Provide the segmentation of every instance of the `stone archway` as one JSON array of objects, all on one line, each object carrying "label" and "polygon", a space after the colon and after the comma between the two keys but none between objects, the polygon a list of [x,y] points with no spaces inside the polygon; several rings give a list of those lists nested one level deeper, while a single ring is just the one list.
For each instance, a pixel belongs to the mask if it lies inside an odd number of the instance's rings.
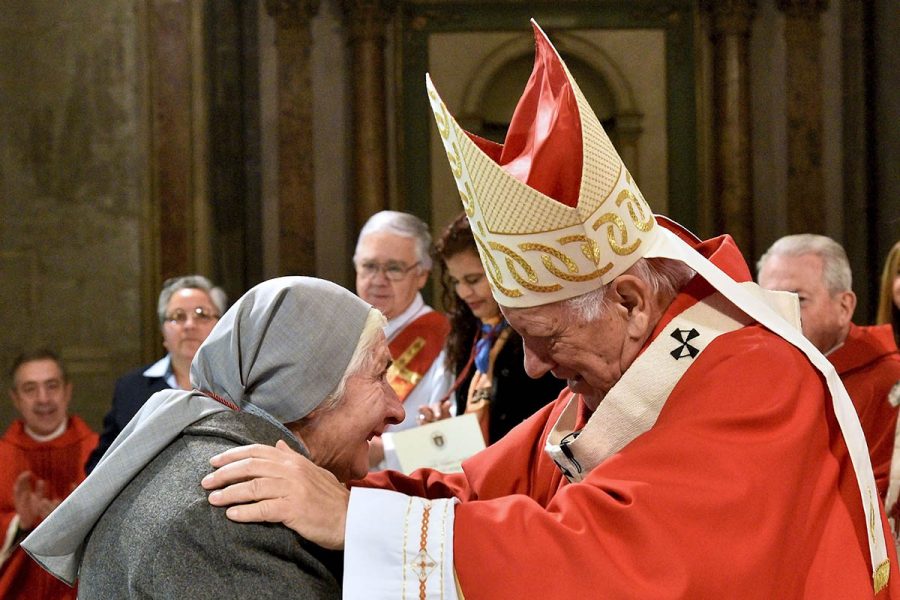
[{"label": "stone archway", "polygon": [[[637,105],[632,87],[620,68],[602,48],[571,33],[551,33],[555,45],[602,123],[630,171],[636,173],[639,167],[637,147],[642,129],[641,123],[643,116]],[[533,36],[526,34],[502,44],[492,51],[482,63],[481,67],[466,84],[458,123],[467,130],[493,140],[499,130],[504,130],[532,65],[534,50]]]}]

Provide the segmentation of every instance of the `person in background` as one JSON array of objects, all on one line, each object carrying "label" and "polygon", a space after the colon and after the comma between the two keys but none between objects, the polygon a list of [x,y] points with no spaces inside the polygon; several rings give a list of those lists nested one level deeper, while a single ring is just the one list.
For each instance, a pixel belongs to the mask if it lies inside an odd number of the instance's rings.
[{"label": "person in background", "polygon": [[166,280],[158,298],[157,311],[166,355],[155,363],[143,366],[124,375],[116,381],[111,408],[104,418],[100,442],[89,457],[85,468],[88,474],[92,471],[118,435],[151,395],[164,389],[190,389],[189,375],[191,362],[198,349],[227,307],[227,298],[225,292],[201,275],[187,275]]},{"label": "person in background", "polygon": [[301,452],[330,473],[334,483],[364,476],[368,471],[368,438],[403,418],[403,408],[386,379],[391,357],[383,334],[384,316],[352,293],[332,282],[306,277],[282,277],[256,285],[226,312],[197,353],[191,368],[192,391],[166,390],[153,395],[115,442],[108,456],[82,485],[21,545],[40,562],[70,584],[79,577],[79,594],[86,598],[114,599],[129,598],[257,598],[340,599],[340,557],[301,539],[285,526],[269,524],[249,526],[232,523],[221,510],[210,506],[196,478],[208,470],[210,454],[246,443],[278,445]]},{"label": "person in background", "polygon": [[0,534],[2,541],[0,552],[0,598],[26,598],[36,600],[66,600],[75,598],[75,592],[47,573],[24,552],[19,543],[85,478],[84,464],[88,454],[97,444],[97,436],[80,417],[68,414],[73,386],[59,357],[48,348],[19,355],[13,363],[10,373],[12,383],[10,397],[19,416],[6,431],[0,441]]},{"label": "person in background", "polygon": [[876,317],[876,324],[890,324],[893,329],[895,343],[900,347],[900,240],[890,250],[886,259],[884,269],[882,273]]},{"label": "person in background", "polygon": [[210,459],[215,471],[200,480],[214,506],[228,506],[229,519],[280,522],[330,548],[344,548],[344,597],[397,598],[417,590],[419,598],[513,599],[526,598],[900,598],[900,574],[864,439],[851,402],[834,369],[800,332],[796,296],[758,288],[736,245],[727,235],[702,242],[676,223],[653,213],[547,35],[534,23],[536,55],[532,75],[516,104],[504,145],[464,132],[427,78],[428,99],[494,295],[511,327],[523,337],[526,372],[535,378],[549,371],[568,384],[560,396],[497,442],[464,461],[462,474],[421,469],[406,476],[390,470],[372,474],[347,491],[296,452],[261,446],[235,448]]},{"label": "person in background", "polygon": [[900,356],[889,325],[859,326],[851,321],[856,304],[856,297],[852,289],[852,274],[847,256],[840,244],[825,236],[813,234],[798,234],[779,238],[758,260],[758,282],[762,288],[796,293],[799,300],[802,332],[834,366],[852,400],[865,435],[880,497],[884,500],[889,516],[897,498],[899,480],[891,475],[894,453],[899,398],[891,399],[891,391],[900,379]]},{"label": "person in background", "polygon": [[510,328],[491,292],[490,285],[480,260],[468,220],[463,211],[446,227],[436,245],[435,252],[442,264],[443,303],[448,312],[451,326],[444,352],[447,370],[456,376],[452,390],[455,395],[454,411],[448,405],[453,401],[449,397],[438,407],[421,408],[422,422],[428,422],[454,414],[475,413],[478,417],[487,445],[495,442],[558,395],[564,384],[548,372],[536,380],[529,378],[524,369],[524,355],[521,336]]},{"label": "person in background", "polygon": [[428,280],[432,265],[431,253],[431,237],[426,224],[413,215],[395,211],[381,211],[370,217],[360,231],[353,259],[356,275],[356,289],[358,296],[381,311],[388,320],[385,330],[393,361],[389,374],[389,381],[403,403],[406,411],[405,421],[388,428],[384,435],[374,438],[370,445],[370,462],[373,470],[400,469],[390,433],[416,426],[418,408],[438,402],[449,386],[442,362],[438,358],[450,328],[446,317],[425,304],[420,292]]}]

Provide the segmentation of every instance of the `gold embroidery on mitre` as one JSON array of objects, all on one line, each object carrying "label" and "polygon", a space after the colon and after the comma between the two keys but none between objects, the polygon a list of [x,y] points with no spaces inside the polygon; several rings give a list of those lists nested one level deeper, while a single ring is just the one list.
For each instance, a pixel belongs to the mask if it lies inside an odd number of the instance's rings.
[{"label": "gold embroidery on mitre", "polygon": [[[628,200],[627,208],[632,221],[636,228],[642,232],[648,232],[652,228],[655,221],[652,216],[652,212],[648,211],[648,215],[644,214],[643,206],[645,203],[642,199],[638,199],[630,189],[624,189],[619,194],[616,200],[616,205],[620,206],[624,200]],[[638,210],[639,218],[635,213],[635,208]]]},{"label": "gold embroidery on mitre", "polygon": [[[489,242],[489,247],[502,253],[507,256],[506,264],[509,271],[514,280],[522,286],[531,291],[542,293],[550,293],[561,290],[562,286],[558,284],[553,284],[548,286],[538,285],[538,278],[536,273],[530,264],[520,255],[510,248],[502,244],[495,242]],[[517,263],[524,271],[527,279],[522,278],[515,266]]]},{"label": "gold embroidery on mitre", "polygon": [[432,107],[436,104],[440,111],[433,111],[438,129],[440,134],[443,139],[448,139],[450,132],[449,126],[450,118],[446,106],[436,93],[436,92],[429,90],[428,94],[432,102]]},{"label": "gold embroidery on mitre", "polygon": [[489,242],[488,245],[491,249],[499,251],[507,256],[507,266],[510,272],[516,280],[522,283],[519,279],[515,277],[516,271],[513,267],[513,260],[524,270],[527,277],[527,282],[535,285],[538,281],[536,273],[529,263],[520,255],[510,248],[497,242]]},{"label": "gold embroidery on mitre", "polygon": [[[563,236],[557,241],[561,245],[565,245],[577,242],[582,244],[581,247],[582,254],[592,263],[596,265],[600,262],[600,256],[601,252],[600,247],[595,241],[582,234]],[[612,262],[603,268],[603,274],[612,267]]]},{"label": "gold embroidery on mitre", "polygon": [[[519,248],[525,251],[537,251],[545,253],[541,255],[541,260],[545,268],[555,276],[566,281],[577,282],[584,282],[600,277],[606,271],[596,270],[587,274],[579,275],[579,270],[577,265],[570,257],[559,250],[543,244],[533,243],[519,244]],[[556,268],[551,259],[551,256],[557,259],[565,265],[569,272],[566,273]],[[612,266],[611,263],[606,270]]]},{"label": "gold embroidery on mitre", "polygon": [[466,192],[458,188],[459,193],[463,204],[464,210],[468,218],[473,219],[475,212],[474,195],[471,188],[470,182],[466,181],[464,185]]},{"label": "gold embroidery on mitre", "polygon": [[451,142],[451,147],[452,151],[447,152],[452,172],[458,184],[460,183],[463,175],[463,167],[461,154],[458,146],[455,142]]},{"label": "gold embroidery on mitre", "polygon": [[[502,272],[493,255],[479,236],[473,232],[473,236],[480,251],[482,258],[482,263],[485,264],[489,280],[493,287],[502,294],[511,298],[517,298],[523,295],[521,291],[505,287],[502,282]],[[477,222],[477,227],[482,235],[484,234],[483,230],[483,226],[481,222]]]},{"label": "gold embroidery on mitre", "polygon": [[[641,244],[641,238],[637,239],[633,244],[628,245],[628,232],[624,220],[618,215],[614,213],[606,213],[599,218],[592,226],[595,231],[599,229],[604,224],[609,223],[607,230],[607,237],[610,248],[617,254],[621,256],[632,254]],[[617,241],[615,236],[614,229],[618,229],[621,234],[621,242]]]}]

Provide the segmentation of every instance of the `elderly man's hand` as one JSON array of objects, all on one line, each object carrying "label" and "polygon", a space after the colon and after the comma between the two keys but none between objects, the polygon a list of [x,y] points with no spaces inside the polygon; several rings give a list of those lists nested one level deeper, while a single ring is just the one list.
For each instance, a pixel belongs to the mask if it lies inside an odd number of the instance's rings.
[{"label": "elderly man's hand", "polygon": [[292,450],[282,440],[273,447],[258,444],[235,448],[213,457],[210,464],[218,469],[205,477],[200,484],[206,489],[215,490],[209,496],[209,503],[215,506],[229,506],[226,512],[228,518],[237,522],[280,522],[305,538],[326,548],[343,549],[349,491],[333,475]]}]

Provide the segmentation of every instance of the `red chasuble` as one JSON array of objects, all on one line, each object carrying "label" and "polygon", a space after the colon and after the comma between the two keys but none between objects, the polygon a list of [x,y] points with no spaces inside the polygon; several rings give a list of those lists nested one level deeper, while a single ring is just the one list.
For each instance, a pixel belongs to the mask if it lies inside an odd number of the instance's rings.
[{"label": "red chasuble", "polygon": [[[0,535],[4,537],[15,514],[13,495],[13,484],[20,473],[27,470],[32,472],[34,476],[47,482],[49,496],[63,498],[85,477],[84,465],[90,453],[98,445],[98,436],[78,416],[70,416],[66,431],[59,437],[48,442],[37,442],[25,433],[22,421],[15,421],[0,440]],[[17,547],[0,569],[0,598],[25,598],[39,600],[75,600],[76,591],[49,574],[30,558],[21,548]]]},{"label": "red chasuble", "polygon": [[858,414],[866,439],[880,497],[884,500],[888,485],[895,438],[898,408],[889,401],[888,396],[892,388],[900,382],[900,355],[894,341],[891,325],[883,325],[866,327],[851,325],[850,331],[843,345],[828,356],[844,384]]},{"label": "red chasuble", "polygon": [[[464,462],[464,473],[448,475],[424,469],[408,477],[388,472],[371,475],[363,484],[430,498],[458,496],[454,529],[454,566],[466,600],[516,598],[778,598],[853,599],[873,597],[873,582],[859,489],[823,378],[800,351],[760,326],[751,325],[714,339],[676,385],[653,427],[599,465],[581,483],[568,483],[544,451],[547,436],[572,394],[568,391],[491,447]],[[729,237],[701,243],[696,249],[738,281],[750,281],[749,272]],[[674,300],[652,335],[660,336],[669,320],[712,291],[699,277]],[[890,580],[877,598],[900,598],[900,580],[895,549],[889,544]],[[886,519],[881,511],[885,536],[889,535]]]},{"label": "red chasuble", "polygon": [[428,370],[441,351],[450,329],[449,321],[444,315],[435,311],[430,311],[411,322],[390,341],[389,346],[393,361],[388,373],[388,381],[403,403]]}]

